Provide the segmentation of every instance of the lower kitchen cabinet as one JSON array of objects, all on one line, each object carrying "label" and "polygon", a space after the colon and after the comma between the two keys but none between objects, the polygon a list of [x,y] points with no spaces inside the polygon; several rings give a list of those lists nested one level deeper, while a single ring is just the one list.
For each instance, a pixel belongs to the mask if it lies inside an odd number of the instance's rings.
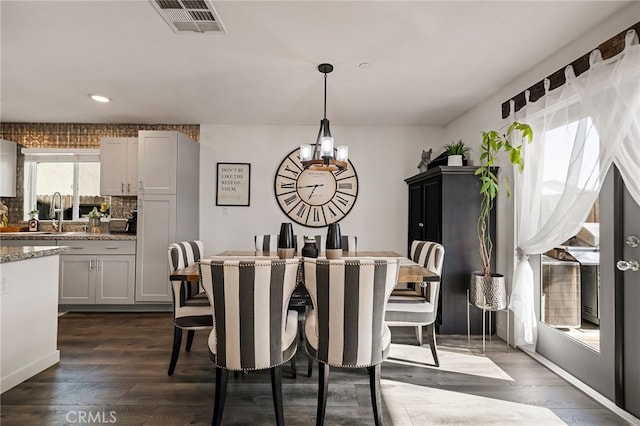
[{"label": "lower kitchen cabinet", "polygon": [[135,291],[135,242],[67,241],[64,245],[69,245],[71,254],[60,255],[60,280],[59,303],[64,305],[79,304],[133,304]]}]

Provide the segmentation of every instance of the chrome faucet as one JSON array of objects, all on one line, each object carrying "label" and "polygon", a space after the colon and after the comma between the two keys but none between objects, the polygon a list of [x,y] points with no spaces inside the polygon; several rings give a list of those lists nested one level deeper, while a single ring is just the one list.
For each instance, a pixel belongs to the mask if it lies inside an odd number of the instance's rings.
[{"label": "chrome faucet", "polygon": [[[64,210],[63,201],[61,193],[56,191],[52,196],[51,200],[49,216],[53,218],[52,223],[54,230],[58,232],[62,232],[62,227]],[[59,200],[59,208],[56,209],[55,207],[56,195]],[[59,214],[57,224],[56,221],[56,214]]]}]

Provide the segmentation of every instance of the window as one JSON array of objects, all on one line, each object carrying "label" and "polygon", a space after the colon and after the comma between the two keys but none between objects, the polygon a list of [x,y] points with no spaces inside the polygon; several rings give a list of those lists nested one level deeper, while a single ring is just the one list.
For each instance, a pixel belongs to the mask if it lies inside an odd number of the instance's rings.
[{"label": "window", "polygon": [[99,150],[89,149],[22,149],[25,155],[24,204],[25,220],[28,216],[28,212],[34,209],[38,209],[38,215],[41,220],[50,219],[51,197],[57,191],[62,195],[65,220],[79,220],[95,207],[107,214],[110,203],[110,197],[100,197],[100,171]]}]

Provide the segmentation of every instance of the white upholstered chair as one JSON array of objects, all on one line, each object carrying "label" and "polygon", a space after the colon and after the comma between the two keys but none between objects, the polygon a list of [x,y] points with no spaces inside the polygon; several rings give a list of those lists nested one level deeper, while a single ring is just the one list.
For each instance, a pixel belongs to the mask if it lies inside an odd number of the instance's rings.
[{"label": "white upholstered chair", "polygon": [[397,281],[398,269],[398,261],[393,259],[358,258],[335,260],[324,260],[304,258],[305,284],[311,297],[313,306],[306,314],[305,329],[305,348],[308,354],[319,362],[319,386],[316,425],[324,425],[328,387],[329,367],[367,368],[369,372],[371,398],[375,424],[382,425],[382,410],[380,388],[380,366],[389,353],[391,338],[391,333],[384,321],[385,309],[389,296]]},{"label": "white upholstered chair", "polygon": [[[183,329],[188,331],[185,351],[190,351],[195,331],[211,329],[213,323],[209,303],[205,293],[201,291],[200,282],[171,281],[172,291],[174,322],[174,332],[173,347],[168,372],[169,376],[173,375],[180,351]],[[203,241],[184,241],[171,244],[168,248],[168,255],[170,272],[187,267],[200,260],[204,249]]]},{"label": "white upholstered chair", "polygon": [[[435,325],[438,309],[438,302],[440,286],[440,281],[435,282],[415,283],[415,288],[395,289],[392,293],[386,308],[385,319],[389,327],[400,326],[414,326],[419,345],[422,346],[422,327],[427,325],[427,335],[435,366],[439,366],[437,351],[435,331]],[[445,249],[441,244],[425,241],[413,241],[411,247],[411,260],[440,275],[442,271]]]},{"label": "white upholstered chair", "polygon": [[297,259],[227,260],[218,259],[201,259],[200,266],[202,283],[210,302],[214,319],[214,325],[208,341],[210,359],[216,367],[215,397],[212,424],[217,425],[221,424],[226,394],[228,371],[238,371],[270,369],[276,424],[284,425],[281,378],[281,365],[294,357],[297,349],[298,313],[288,309],[289,300],[296,284]]}]

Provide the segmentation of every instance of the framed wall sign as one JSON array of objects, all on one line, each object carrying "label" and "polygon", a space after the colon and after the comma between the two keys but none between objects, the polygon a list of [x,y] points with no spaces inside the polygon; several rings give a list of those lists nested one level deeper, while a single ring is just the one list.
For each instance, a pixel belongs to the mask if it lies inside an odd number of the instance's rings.
[{"label": "framed wall sign", "polygon": [[250,163],[217,163],[216,206],[249,206],[250,202],[250,177],[251,167]]}]

